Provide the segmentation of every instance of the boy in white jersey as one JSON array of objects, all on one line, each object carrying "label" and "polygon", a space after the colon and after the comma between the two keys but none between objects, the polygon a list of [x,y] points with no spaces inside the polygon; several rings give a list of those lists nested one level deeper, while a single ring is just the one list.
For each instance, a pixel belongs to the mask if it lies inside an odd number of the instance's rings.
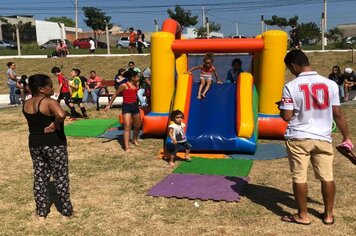
[{"label": "boy in white jersey", "polygon": [[283,221],[300,224],[309,225],[311,222],[308,215],[307,206],[307,171],[310,160],[314,169],[315,177],[321,181],[321,185],[324,204],[324,213],[321,214],[323,224],[334,224],[333,208],[335,195],[335,184],[333,178],[333,149],[331,141],[332,121],[334,119],[343,137],[343,141],[352,144],[349,135],[347,124],[344,115],[340,108],[339,95],[338,87],[336,83],[321,76],[311,69],[307,56],[301,50],[292,50],[286,56],[284,60],[287,67],[296,78],[285,85],[279,106],[281,118],[289,123],[285,135],[287,149],[293,181],[293,189],[295,198],[298,208],[298,213],[290,216],[281,217]]}]

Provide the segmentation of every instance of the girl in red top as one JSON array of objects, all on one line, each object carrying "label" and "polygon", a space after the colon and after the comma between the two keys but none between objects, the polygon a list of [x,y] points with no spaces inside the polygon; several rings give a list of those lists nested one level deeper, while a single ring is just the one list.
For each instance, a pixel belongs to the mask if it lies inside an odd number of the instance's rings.
[{"label": "girl in red top", "polygon": [[[215,78],[217,79],[217,83],[222,83],[219,79],[214,66],[212,65],[213,63],[213,55],[208,53],[207,53],[205,57],[203,59],[203,65],[197,66],[194,67],[187,71],[189,73],[197,69],[200,69],[200,84],[197,97],[198,99],[205,98],[206,94],[208,91],[213,81],[212,75],[214,74]],[[202,91],[205,84],[206,84],[206,86],[203,92]]]},{"label": "girl in red top", "polygon": [[141,120],[139,108],[137,100],[137,93],[139,86],[139,75],[137,71],[129,70],[124,73],[124,77],[127,78],[128,82],[121,84],[109,101],[109,103],[103,111],[108,111],[116,97],[122,92],[123,100],[122,109],[124,124],[124,148],[126,152],[130,152],[129,145],[130,133],[132,125],[134,126],[133,137],[132,143],[137,146],[139,146],[138,140],[137,141],[141,125]]}]

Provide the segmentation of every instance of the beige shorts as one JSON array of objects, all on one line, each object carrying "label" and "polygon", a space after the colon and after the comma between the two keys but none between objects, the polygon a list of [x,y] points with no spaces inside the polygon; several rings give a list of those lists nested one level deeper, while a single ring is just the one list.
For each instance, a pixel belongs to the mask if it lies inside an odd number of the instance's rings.
[{"label": "beige shorts", "polygon": [[334,156],[332,144],[326,141],[309,139],[290,139],[286,140],[286,144],[289,162],[293,180],[294,183],[307,183],[307,172],[309,164],[309,161],[311,161],[314,170],[315,178],[324,181],[333,181],[333,160]]}]

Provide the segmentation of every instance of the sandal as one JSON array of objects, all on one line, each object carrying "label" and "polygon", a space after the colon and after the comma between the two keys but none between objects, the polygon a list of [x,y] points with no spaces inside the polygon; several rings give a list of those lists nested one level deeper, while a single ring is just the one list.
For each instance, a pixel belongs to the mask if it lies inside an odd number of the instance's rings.
[{"label": "sandal", "polygon": [[351,142],[347,141],[344,142],[339,145],[335,147],[341,154],[347,158],[355,165],[356,165],[356,156],[352,150],[353,146]]},{"label": "sandal", "polygon": [[291,216],[285,216],[280,219],[285,222],[298,224],[303,225],[309,225],[312,223],[310,222],[304,222],[298,221],[294,215],[289,215]]}]

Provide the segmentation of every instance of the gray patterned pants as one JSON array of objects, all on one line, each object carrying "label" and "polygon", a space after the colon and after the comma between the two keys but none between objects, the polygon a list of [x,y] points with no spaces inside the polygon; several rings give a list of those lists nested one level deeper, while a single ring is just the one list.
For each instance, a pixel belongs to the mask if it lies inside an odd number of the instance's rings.
[{"label": "gray patterned pants", "polygon": [[49,184],[51,173],[56,184],[55,185],[56,190],[61,206],[61,214],[65,216],[71,216],[73,212],[73,208],[71,203],[69,191],[68,160],[67,146],[43,146],[41,147],[36,147],[30,148],[30,153],[33,161],[34,177],[34,184],[33,189],[36,206],[36,212],[38,216],[46,217],[50,211]]}]

